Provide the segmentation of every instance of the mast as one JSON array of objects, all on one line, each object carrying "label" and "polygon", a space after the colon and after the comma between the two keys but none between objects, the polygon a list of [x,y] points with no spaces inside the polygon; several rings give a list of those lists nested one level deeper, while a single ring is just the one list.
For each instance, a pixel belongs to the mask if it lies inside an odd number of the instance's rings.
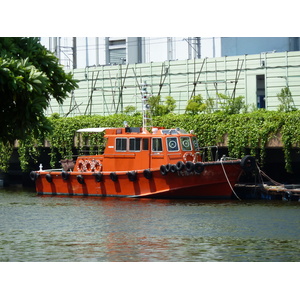
[{"label": "mast", "polygon": [[149,96],[150,96],[147,90],[147,85],[146,81],[142,84],[141,85],[142,102],[143,114],[143,132],[150,131],[152,126],[152,119],[151,114],[150,105],[148,102]]}]

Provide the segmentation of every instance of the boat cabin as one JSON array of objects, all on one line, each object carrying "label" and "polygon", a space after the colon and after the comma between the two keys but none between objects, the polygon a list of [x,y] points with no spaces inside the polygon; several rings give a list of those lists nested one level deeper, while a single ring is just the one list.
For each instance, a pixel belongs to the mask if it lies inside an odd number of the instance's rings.
[{"label": "boat cabin", "polygon": [[[180,128],[172,129],[167,129],[160,127],[153,127],[151,133],[141,127],[125,127],[123,128],[105,128],[101,129],[106,132],[104,136],[105,142],[105,149],[103,155],[89,156],[79,156],[75,168],[81,171],[80,160],[82,164],[88,159],[94,159],[101,168],[99,171],[119,171],[138,170],[152,168],[158,168],[162,165],[171,164],[175,164],[179,161],[202,161],[198,149],[198,142],[196,136]],[[96,166],[91,167],[97,170]]]}]

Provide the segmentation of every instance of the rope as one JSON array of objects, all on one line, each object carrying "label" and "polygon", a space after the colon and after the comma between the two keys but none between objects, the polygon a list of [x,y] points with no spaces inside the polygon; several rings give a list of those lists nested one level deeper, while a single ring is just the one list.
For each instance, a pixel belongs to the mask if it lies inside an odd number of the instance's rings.
[{"label": "rope", "polygon": [[226,173],[225,169],[223,165],[223,161],[221,160],[220,160],[223,171],[226,179],[233,193],[238,200],[242,201],[242,199],[237,195],[232,186]]},{"label": "rope", "polygon": [[[259,168],[258,164],[257,166],[257,170],[258,169],[260,175],[266,178],[276,186],[284,186],[284,185],[276,181],[271,178]],[[263,184],[263,181],[261,178],[262,182]]]}]

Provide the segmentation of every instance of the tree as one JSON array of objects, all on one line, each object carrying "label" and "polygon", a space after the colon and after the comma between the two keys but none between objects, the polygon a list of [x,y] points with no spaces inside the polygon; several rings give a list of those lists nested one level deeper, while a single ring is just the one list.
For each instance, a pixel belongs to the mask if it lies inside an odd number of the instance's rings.
[{"label": "tree", "polygon": [[246,106],[244,102],[244,96],[239,96],[234,98],[230,98],[232,97],[220,93],[220,94],[217,95],[224,101],[222,101],[219,103],[222,111],[229,115],[234,114],[238,114],[244,109],[246,109]]},{"label": "tree", "polygon": [[161,96],[159,95],[157,96],[151,96],[148,100],[149,106],[150,104],[150,109],[152,116],[162,116],[167,114],[173,112],[176,107],[175,103],[177,102],[170,96],[167,96],[165,102],[165,104],[161,104]]},{"label": "tree", "polygon": [[50,105],[51,98],[55,98],[58,103],[62,103],[69,93],[78,86],[71,73],[66,73],[60,64],[57,57],[40,44],[38,38],[26,38],[6,37],[0,39],[0,142],[12,144],[17,139],[23,140],[31,133],[37,138],[51,130],[50,124],[43,111]]},{"label": "tree", "polygon": [[297,109],[295,106],[295,104],[290,90],[288,86],[285,86],[287,87],[281,89],[281,92],[277,94],[277,97],[281,104],[278,106],[278,110],[282,112],[287,112],[296,111]]},{"label": "tree", "polygon": [[134,114],[136,110],[136,109],[133,105],[129,105],[124,108],[124,113],[130,115]]},{"label": "tree", "polygon": [[204,102],[203,97],[199,94],[200,95],[193,96],[188,102],[185,113],[188,114],[195,115],[199,113],[204,111],[207,107],[207,106]]}]

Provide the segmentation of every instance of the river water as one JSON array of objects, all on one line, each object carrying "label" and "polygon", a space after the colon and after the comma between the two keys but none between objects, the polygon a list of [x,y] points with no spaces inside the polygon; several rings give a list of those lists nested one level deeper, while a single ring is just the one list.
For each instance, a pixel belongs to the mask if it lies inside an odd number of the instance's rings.
[{"label": "river water", "polygon": [[12,187],[0,189],[0,262],[23,262],[129,262],[300,262],[300,202],[253,200],[244,201],[234,200],[225,201],[155,200],[137,200],[106,198],[46,197],[36,195],[34,190]]}]

